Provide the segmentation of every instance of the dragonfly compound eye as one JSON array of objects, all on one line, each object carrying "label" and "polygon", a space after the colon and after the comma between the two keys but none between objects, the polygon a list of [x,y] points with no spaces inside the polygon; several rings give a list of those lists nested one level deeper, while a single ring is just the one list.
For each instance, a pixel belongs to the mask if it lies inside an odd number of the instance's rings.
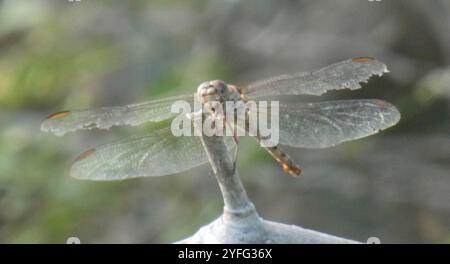
[{"label": "dragonfly compound eye", "polygon": [[227,93],[228,89],[227,84],[224,82],[220,80],[215,80],[210,82],[210,85],[215,88],[216,92],[221,95],[223,95]]}]

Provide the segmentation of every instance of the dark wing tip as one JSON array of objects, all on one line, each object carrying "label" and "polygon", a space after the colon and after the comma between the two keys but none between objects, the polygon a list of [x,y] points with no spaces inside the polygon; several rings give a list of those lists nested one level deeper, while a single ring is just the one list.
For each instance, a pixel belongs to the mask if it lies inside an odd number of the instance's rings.
[{"label": "dark wing tip", "polygon": [[352,61],[355,62],[366,62],[373,61],[376,59],[372,57],[355,57],[357,58],[352,58]]},{"label": "dark wing tip", "polygon": [[48,118],[45,119],[57,119],[65,117],[69,115],[70,113],[70,111],[64,111],[60,112],[54,113],[46,117]]},{"label": "dark wing tip", "polygon": [[54,113],[46,117],[41,123],[40,129],[44,132],[52,132],[56,134],[54,135],[60,136],[64,135],[65,132],[63,131],[61,132],[56,129],[55,125],[56,125],[54,121],[53,123],[53,120],[57,120],[65,117],[71,114],[71,112],[69,111],[64,111],[60,112]]},{"label": "dark wing tip", "polygon": [[392,126],[396,124],[400,121],[401,117],[401,113],[400,112],[394,105],[389,102],[383,100],[377,99],[371,99],[372,103],[378,107],[384,109],[384,110],[389,112],[390,116],[390,120],[389,124],[390,124],[388,127]]},{"label": "dark wing tip", "polygon": [[379,99],[374,99],[373,98],[372,103],[379,107],[384,108],[388,108],[393,107],[393,104],[390,103],[386,101]]},{"label": "dark wing tip", "polygon": [[82,160],[93,154],[96,151],[94,150],[96,149],[92,148],[90,149],[89,149],[79,155],[79,156],[75,158],[74,163]]}]

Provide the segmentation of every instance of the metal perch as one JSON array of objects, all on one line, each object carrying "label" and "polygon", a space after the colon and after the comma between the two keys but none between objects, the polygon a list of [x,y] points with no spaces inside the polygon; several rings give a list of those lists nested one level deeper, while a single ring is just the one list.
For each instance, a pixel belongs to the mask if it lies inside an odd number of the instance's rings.
[{"label": "metal perch", "polygon": [[243,186],[237,170],[233,170],[233,163],[230,157],[227,153],[227,149],[222,137],[216,136],[207,137],[203,135],[202,142],[205,149],[219,185],[224,201],[224,208],[223,213],[220,217],[208,224],[202,227],[193,235],[176,243],[222,243],[226,244],[249,243],[267,244],[271,243],[284,244],[320,244],[327,243],[331,244],[352,243],[358,243],[358,242],[302,228],[298,226],[273,222],[262,219],[258,214],[253,204],[249,199]]}]

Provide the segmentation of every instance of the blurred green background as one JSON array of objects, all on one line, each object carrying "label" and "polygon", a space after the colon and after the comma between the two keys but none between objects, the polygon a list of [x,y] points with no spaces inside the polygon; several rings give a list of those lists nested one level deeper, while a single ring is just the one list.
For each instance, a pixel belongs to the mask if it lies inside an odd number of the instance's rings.
[{"label": "blurred green background", "polygon": [[84,243],[164,243],[176,241],[188,236],[221,213],[222,199],[210,167],[204,166],[181,174],[163,177],[137,179],[120,182],[84,182],[68,177],[68,169],[73,158],[85,149],[132,134],[134,129],[117,129],[71,133],[62,138],[40,132],[39,124],[48,114],[60,110],[126,104],[194,91],[205,80],[222,79],[230,83],[242,84],[279,74],[318,69],[331,63],[357,56],[373,56],[386,63],[392,73],[380,78],[373,78],[362,90],[327,94],[325,98],[379,98],[393,102],[403,114],[398,125],[380,134],[324,150],[289,149],[289,153],[302,165],[306,175],[300,178],[287,177],[269,156],[249,139],[241,142],[238,167],[249,195],[264,219],[293,224],[344,237],[364,241],[373,236],[379,237],[382,243],[450,243],[450,50],[450,2],[446,0],[403,0],[374,2],[354,0],[282,1],[213,1],[151,1],[83,0],[79,2],[48,0],[0,0],[0,243],[64,243],[68,237],[77,236]]}]

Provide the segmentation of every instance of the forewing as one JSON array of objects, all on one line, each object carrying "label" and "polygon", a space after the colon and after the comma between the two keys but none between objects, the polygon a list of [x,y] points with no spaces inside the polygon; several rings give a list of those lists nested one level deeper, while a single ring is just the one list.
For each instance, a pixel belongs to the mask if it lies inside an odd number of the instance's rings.
[{"label": "forewing", "polygon": [[95,128],[102,129],[108,129],[114,126],[122,126],[126,125],[135,126],[149,121],[156,122],[164,120],[175,116],[178,113],[171,113],[171,106],[176,101],[183,100],[193,104],[193,95],[191,94],[151,101],[124,106],[106,107],[95,109],[91,109],[67,111],[56,113],[51,115],[41,123],[41,130],[45,132],[51,132],[59,136],[61,136],[68,132],[83,129],[91,129]]},{"label": "forewing", "polygon": [[372,58],[365,57],[355,58],[336,63],[314,72],[305,72],[289,75],[283,75],[251,84],[240,90],[250,99],[255,99],[261,97],[284,95],[314,95],[319,96],[330,90],[348,89],[353,90],[361,88],[361,82],[367,82],[370,77],[374,75],[380,76],[388,71],[386,65]]}]

